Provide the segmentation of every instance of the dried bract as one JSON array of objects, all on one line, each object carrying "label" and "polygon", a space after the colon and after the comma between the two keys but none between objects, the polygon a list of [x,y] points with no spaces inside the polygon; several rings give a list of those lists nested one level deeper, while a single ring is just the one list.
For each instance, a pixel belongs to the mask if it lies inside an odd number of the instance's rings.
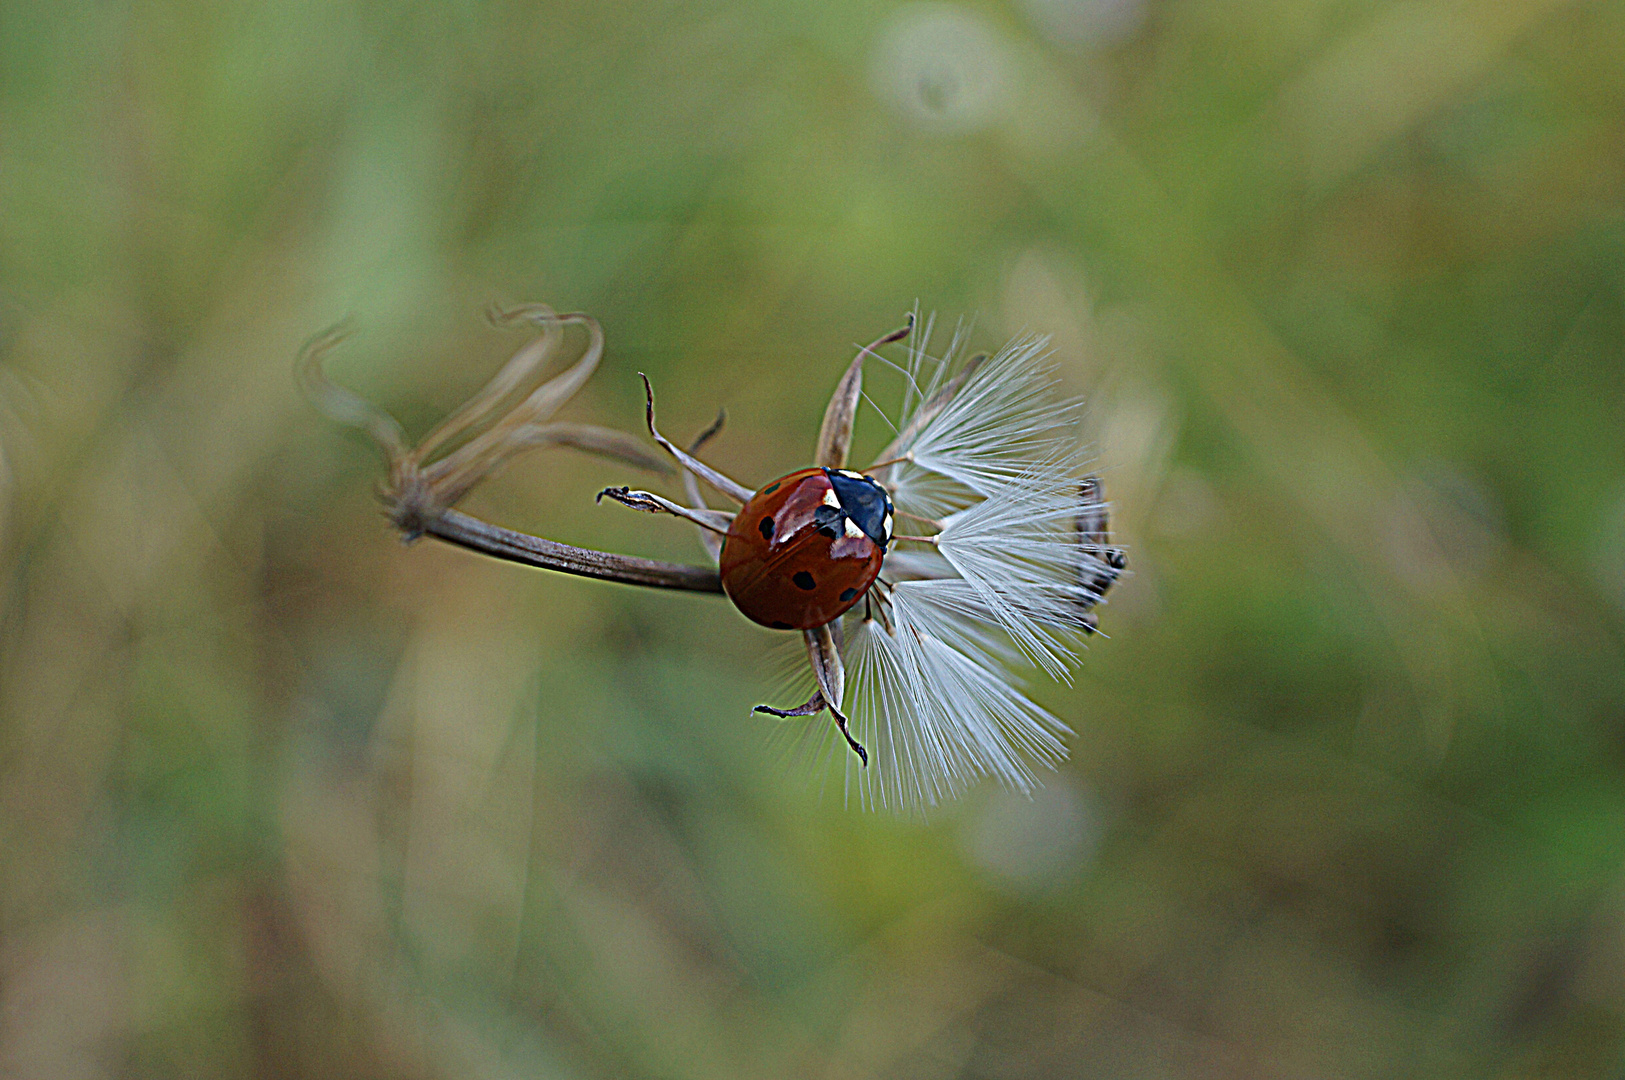
[{"label": "dried bract", "polygon": [[[580,548],[506,529],[459,512],[453,507],[473,488],[523,451],[551,446],[571,447],[658,473],[670,473],[673,468],[634,437],[612,429],[550,419],[587,382],[603,356],[604,336],[596,320],[584,314],[556,314],[544,305],[529,305],[514,309],[490,311],[493,323],[536,327],[540,333],[510,359],[486,385],[412,447],[398,423],[369,402],[327,378],[322,362],[346,334],[332,330],[311,341],[300,354],[295,374],[309,401],[331,420],[366,431],[386,458],[388,477],[378,492],[391,520],[409,542],[425,534],[505,560],[621,583],[720,593],[720,580],[713,569],[661,562]],[[521,391],[555,356],[570,325],[585,327],[590,340],[582,355],[562,373],[520,396]]]}]

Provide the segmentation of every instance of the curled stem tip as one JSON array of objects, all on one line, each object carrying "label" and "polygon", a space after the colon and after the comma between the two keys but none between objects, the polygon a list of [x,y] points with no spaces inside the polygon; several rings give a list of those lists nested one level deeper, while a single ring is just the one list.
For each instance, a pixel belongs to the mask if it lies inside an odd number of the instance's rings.
[{"label": "curled stem tip", "polygon": [[[326,378],[323,358],[349,334],[343,323],[316,336],[300,350],[294,376],[311,404],[330,420],[365,431],[379,447],[388,464],[388,477],[379,492],[390,518],[407,542],[426,535],[507,561],[628,584],[718,593],[722,589],[715,569],[672,564],[580,548],[501,528],[451,509],[455,503],[512,457],[536,446],[570,446],[647,469],[668,472],[672,469],[625,434],[590,425],[551,423],[550,416],[582,387],[603,355],[604,335],[596,320],[582,313],[557,314],[544,304],[532,304],[506,309],[493,306],[486,314],[495,325],[530,324],[541,328],[540,334],[516,353],[486,385],[437,425],[416,447],[410,445],[399,423],[367,400]],[[505,406],[556,351],[564,325],[584,325],[591,336],[586,350],[575,363],[510,406]],[[638,509],[677,514],[713,530],[725,531],[730,516],[708,511],[692,511],[643,492],[629,494],[648,498]],[[438,457],[434,452],[450,444],[456,448]]]},{"label": "curled stem tip", "polygon": [[394,419],[361,396],[329,380],[324,370],[325,356],[351,335],[352,329],[347,319],[317,335],[300,348],[295,367],[296,381],[304,395],[316,410],[334,422],[361,430],[368,434],[391,464],[408,452],[405,432]]}]

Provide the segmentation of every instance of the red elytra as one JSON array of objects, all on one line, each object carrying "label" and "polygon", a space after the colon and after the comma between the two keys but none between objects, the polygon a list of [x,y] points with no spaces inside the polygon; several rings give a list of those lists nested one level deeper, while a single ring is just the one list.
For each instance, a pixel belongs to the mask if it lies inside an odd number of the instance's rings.
[{"label": "red elytra", "polygon": [[[807,629],[830,623],[859,601],[880,572],[886,548],[855,525],[843,509],[828,472],[821,468],[808,468],[787,475],[763,487],[739,512],[723,544],[719,568],[724,591],[747,618],[773,629]],[[854,482],[877,486],[856,472],[837,475],[844,485]],[[886,514],[879,535],[889,539],[890,507],[882,491]]]}]

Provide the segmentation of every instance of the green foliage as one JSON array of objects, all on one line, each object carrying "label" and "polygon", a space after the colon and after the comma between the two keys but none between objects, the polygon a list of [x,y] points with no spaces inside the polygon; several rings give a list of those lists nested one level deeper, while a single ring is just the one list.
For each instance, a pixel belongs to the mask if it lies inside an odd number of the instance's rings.
[{"label": "green foliage", "polygon": [[[1625,1061],[1625,196],[1625,4],[1550,0],[1052,0],[883,7],[854,3],[9,3],[0,5],[0,1068],[26,1076],[1122,1076],[1616,1077]],[[540,301],[600,318],[610,351],[565,419],[639,431],[644,371],[679,442],[729,411],[712,460],[749,484],[800,466],[853,345],[888,330],[915,304],[976,319],[972,348],[1048,332],[1066,389],[1079,393],[1130,562],[1073,686],[1034,689],[1076,732],[1070,761],[1031,805],[983,790],[919,823],[844,806],[839,781],[787,772],[753,703],[778,699],[776,640],[710,597],[648,593],[502,566],[428,541],[403,549],[371,503],[374,461],[298,399],[290,369],[301,342],[345,316],[356,329],[331,371],[420,433],[483,382],[516,342],[478,319],[487,302]],[[590,501],[627,469],[554,449],[517,462],[468,501],[470,512],[573,544],[698,561],[690,530]],[[895,416],[899,378],[877,367],[868,389]],[[885,425],[866,411],[860,453],[883,444]]]}]

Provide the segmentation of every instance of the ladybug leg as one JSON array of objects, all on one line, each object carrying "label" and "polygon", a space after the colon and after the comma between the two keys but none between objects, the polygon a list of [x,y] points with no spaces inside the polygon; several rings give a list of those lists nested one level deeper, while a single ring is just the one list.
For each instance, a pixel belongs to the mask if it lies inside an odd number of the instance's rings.
[{"label": "ladybug leg", "polygon": [[617,488],[611,487],[600,492],[594,501],[601,501],[606,496],[623,505],[642,512],[658,514],[668,514],[689,520],[704,530],[721,535],[726,535],[735,515],[726,512],[707,509],[691,509],[672,502],[650,492],[621,487]]},{"label": "ladybug leg", "polygon": [[[887,594],[893,586],[883,578],[877,578],[876,583],[871,585],[865,596],[866,605],[864,621],[877,621],[883,630],[889,637],[895,635],[895,628],[886,610],[889,602]],[[870,598],[874,601],[872,609],[868,605]]]},{"label": "ladybug leg", "polygon": [[850,732],[847,717],[831,707],[830,711],[836,722],[838,728],[850,747],[859,757],[863,766],[868,767],[868,755],[865,749],[853,736]]},{"label": "ladybug leg", "polygon": [[[829,707],[821,690],[815,690],[811,698],[804,704],[788,710],[783,710],[765,705],[754,706],[753,712],[762,713],[782,718],[791,718],[815,715]],[[847,718],[837,710],[830,708],[838,729],[865,766],[868,764],[868,756],[864,747],[854,739],[849,730]]]},{"label": "ladybug leg", "polygon": [[[690,443],[687,452],[691,455],[696,455],[704,445],[721,430],[725,421],[725,414],[719,410],[716,420]],[[685,494],[691,506],[702,509],[707,507],[694,474],[685,468],[682,473]],[[702,526],[698,531],[700,542],[713,562],[719,561],[723,542],[712,532]]]},{"label": "ladybug leg", "polygon": [[765,705],[756,706],[753,711],[785,718],[814,715],[827,708],[834,719],[837,727],[853,751],[858,755],[864,766],[868,764],[868,751],[851,735],[848,719],[833,702],[839,701],[844,688],[844,675],[831,624],[804,630],[811,663],[818,686],[807,702],[790,710],[781,710]]},{"label": "ladybug leg", "polygon": [[728,498],[742,505],[754,497],[754,492],[678,448],[663,436],[655,426],[652,386],[647,376],[640,373],[646,389],[646,422],[651,435],[659,445],[676,458],[681,465]]},{"label": "ladybug leg", "polygon": [[868,753],[850,732],[847,717],[838,709],[844,693],[844,671],[831,623],[804,631],[809,657],[820,691],[839,730],[851,748],[867,767]]},{"label": "ladybug leg", "polygon": [[820,690],[815,690],[807,702],[791,709],[785,710],[766,705],[758,705],[753,708],[753,712],[766,714],[781,718],[789,718],[816,715],[827,707]]}]

